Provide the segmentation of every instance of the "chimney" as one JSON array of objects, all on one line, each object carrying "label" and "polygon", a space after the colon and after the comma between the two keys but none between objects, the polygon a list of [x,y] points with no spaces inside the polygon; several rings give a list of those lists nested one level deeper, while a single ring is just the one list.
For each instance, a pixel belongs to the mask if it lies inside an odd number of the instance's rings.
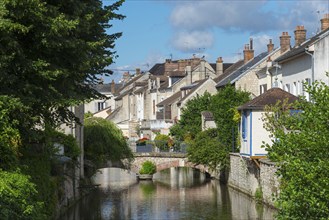
[{"label": "chimney", "polygon": [[295,46],[298,46],[302,44],[306,39],[306,29],[305,31],[304,26],[300,25],[302,26],[297,26],[295,32],[294,30],[295,36]]},{"label": "chimney", "polygon": [[223,62],[222,57],[218,57],[217,61],[216,62],[216,74],[219,75],[223,74]]},{"label": "chimney", "polygon": [[272,39],[269,39],[269,44],[267,44],[268,51],[269,53],[273,51],[274,45],[272,42]]},{"label": "chimney", "polygon": [[245,48],[243,52],[244,52],[244,63],[246,63],[250,60],[254,58],[253,42],[252,38],[250,38],[250,45],[248,44],[245,45]]},{"label": "chimney", "polygon": [[282,35],[280,37],[280,42],[281,54],[282,54],[288,50],[290,49],[290,42],[291,36],[289,36],[288,32],[282,32]]},{"label": "chimney", "polygon": [[115,84],[114,80],[112,80],[111,85],[111,93],[114,94],[115,92]]},{"label": "chimney", "polygon": [[325,14],[323,18],[319,21],[321,21],[321,31],[325,30],[325,29],[329,28],[329,14]]},{"label": "chimney", "polygon": [[186,72],[186,77],[185,75],[186,79],[186,85],[190,85],[192,82],[192,67],[190,66],[186,66],[185,70]]},{"label": "chimney", "polygon": [[136,75],[140,75],[141,73],[141,72],[140,68],[136,68]]}]

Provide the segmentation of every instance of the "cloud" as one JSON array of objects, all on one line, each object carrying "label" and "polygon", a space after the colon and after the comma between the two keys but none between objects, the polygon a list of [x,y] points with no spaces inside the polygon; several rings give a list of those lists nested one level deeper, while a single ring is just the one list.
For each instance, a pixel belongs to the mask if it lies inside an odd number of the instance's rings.
[{"label": "cloud", "polygon": [[190,30],[204,30],[214,28],[219,28],[226,31],[245,31],[253,33],[265,32],[269,30],[281,30],[283,28],[293,28],[297,23],[301,22],[308,27],[312,27],[316,19],[317,11],[322,14],[328,13],[329,7],[327,0],[317,1],[276,1],[261,0],[257,1],[181,1],[181,3],[176,5],[172,12],[170,19],[172,26],[177,29]]},{"label": "cloud", "polygon": [[187,52],[198,53],[202,52],[208,48],[212,47],[214,43],[214,37],[212,33],[208,31],[201,31],[198,30],[194,31],[181,31],[175,34],[173,38],[172,39],[172,44],[174,48],[183,52]]}]

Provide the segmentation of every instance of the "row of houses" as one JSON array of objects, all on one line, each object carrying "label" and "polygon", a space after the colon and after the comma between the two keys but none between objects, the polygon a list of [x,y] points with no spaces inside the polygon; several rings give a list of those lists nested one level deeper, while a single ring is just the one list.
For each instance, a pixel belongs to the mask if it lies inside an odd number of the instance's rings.
[{"label": "row of houses", "polygon": [[119,84],[113,83],[97,85],[95,89],[107,96],[107,100],[95,100],[85,106],[86,111],[90,111],[96,116],[105,118],[117,124],[129,139],[133,140],[143,137],[154,138],[156,131],[167,135],[170,127],[180,119],[182,110],[188,101],[197,96],[206,93],[215,94],[219,89],[229,84],[238,89],[250,92],[253,100],[239,107],[242,114],[241,123],[241,141],[242,145],[241,154],[247,156],[266,155],[265,150],[260,147],[262,141],[269,141],[268,133],[263,128],[261,117],[264,106],[286,98],[293,102],[299,96],[304,96],[309,99],[308,95],[303,86],[305,82],[311,83],[318,80],[329,84],[325,72],[329,70],[329,13],[321,19],[321,31],[310,38],[306,37],[307,30],[302,26],[297,26],[294,32],[294,45],[291,44],[291,35],[287,32],[282,32],[279,40],[280,45],[276,48],[271,38],[267,46],[267,50],[255,56],[252,38],[245,46],[243,52],[243,58],[234,63],[225,63],[220,56],[215,63],[209,63],[203,58],[193,57],[189,59],[174,60],[168,59],[163,63],[155,64],[148,72],[142,72],[138,68],[133,76],[126,72],[122,80]]}]

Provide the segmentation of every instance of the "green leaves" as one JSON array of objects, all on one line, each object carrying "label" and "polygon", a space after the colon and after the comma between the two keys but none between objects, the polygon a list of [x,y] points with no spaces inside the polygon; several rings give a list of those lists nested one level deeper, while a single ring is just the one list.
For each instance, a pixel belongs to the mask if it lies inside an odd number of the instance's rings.
[{"label": "green leaves", "polygon": [[121,159],[132,159],[133,155],[128,145],[126,140],[123,135],[121,130],[114,124],[110,121],[100,118],[92,118],[94,117],[85,119],[84,139],[85,147],[85,157],[93,162],[97,165],[99,165],[110,160],[113,161],[117,161]]},{"label": "green leaves", "polygon": [[[290,106],[285,103],[280,103],[273,107],[268,109],[265,120],[267,129],[273,134],[274,140],[271,146],[266,144],[270,159],[278,163],[280,167],[278,174],[281,178],[281,186],[279,198],[277,200],[277,207],[279,208],[278,219],[329,219],[329,155],[328,151],[329,145],[329,104],[329,87],[321,82],[316,82],[310,86],[306,86],[306,90],[310,95],[312,102],[308,102],[301,100],[292,106]],[[290,113],[291,108],[302,110],[295,114]]]}]

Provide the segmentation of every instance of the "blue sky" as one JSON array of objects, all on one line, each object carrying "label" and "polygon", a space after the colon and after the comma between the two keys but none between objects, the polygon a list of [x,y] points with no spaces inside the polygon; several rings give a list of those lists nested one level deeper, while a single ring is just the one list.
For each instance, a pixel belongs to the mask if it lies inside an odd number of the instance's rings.
[{"label": "blue sky", "polygon": [[[123,72],[128,71],[133,74],[136,67],[146,71],[156,63],[162,63],[166,59],[171,58],[175,60],[191,58],[194,54],[199,57],[205,56],[207,62],[215,62],[218,56],[223,57],[224,62],[234,62],[241,58],[244,45],[249,43],[249,38],[253,37],[255,55],[265,51],[269,39],[273,39],[274,47],[279,47],[279,37],[283,31],[287,31],[292,38],[292,46],[294,42],[294,30],[297,25],[304,25],[309,38],[320,29],[320,20],[325,13],[329,13],[329,0],[288,0],[284,1],[268,0],[241,1],[235,0],[228,1],[215,0],[127,0],[117,12],[127,17],[121,21],[112,21],[113,26],[107,33],[123,32],[123,36],[117,40],[115,49],[118,57],[110,68],[114,70],[114,75],[105,79],[106,83],[111,80],[119,81]],[[103,4],[112,4],[114,0],[103,0]]]}]

